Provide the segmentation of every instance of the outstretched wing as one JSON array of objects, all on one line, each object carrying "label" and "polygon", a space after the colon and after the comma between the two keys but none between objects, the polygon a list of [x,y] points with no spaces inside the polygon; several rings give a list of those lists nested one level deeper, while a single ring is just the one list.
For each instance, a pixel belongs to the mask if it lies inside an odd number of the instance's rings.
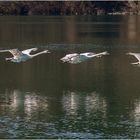
[{"label": "outstretched wing", "polygon": [[18,57],[22,55],[22,52],[17,49],[12,49],[8,51],[15,57]]},{"label": "outstretched wing", "polygon": [[64,57],[68,58],[72,58],[80,55],[77,53],[73,53],[75,54],[68,54]]},{"label": "outstretched wing", "polygon": [[139,62],[140,60],[140,54],[138,53],[133,53],[133,54],[138,60]]},{"label": "outstretched wing", "polygon": [[39,48],[30,48],[32,49],[28,49],[21,52],[24,54],[30,55],[29,54],[32,52],[30,51],[35,51]]},{"label": "outstretched wing", "polygon": [[10,52],[13,56],[17,56],[17,57],[21,55],[22,54],[21,51],[20,51],[17,49],[11,49],[7,50],[0,50],[0,52]]}]

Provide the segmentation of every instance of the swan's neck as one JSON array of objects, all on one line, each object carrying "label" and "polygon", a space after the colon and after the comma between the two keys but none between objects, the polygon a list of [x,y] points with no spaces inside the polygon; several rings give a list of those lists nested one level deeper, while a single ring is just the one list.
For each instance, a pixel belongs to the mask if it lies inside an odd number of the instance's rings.
[{"label": "swan's neck", "polygon": [[97,56],[94,54],[90,56],[87,55],[88,58],[91,58]]},{"label": "swan's neck", "polygon": [[39,55],[42,54],[46,53],[46,51],[44,51],[31,55],[30,56],[30,57],[34,57]]},{"label": "swan's neck", "polygon": [[106,55],[109,53],[105,52],[103,52],[101,53],[96,54],[93,56],[97,56]]},{"label": "swan's neck", "polygon": [[130,53],[132,52],[128,53],[130,55],[134,55],[134,53]]}]

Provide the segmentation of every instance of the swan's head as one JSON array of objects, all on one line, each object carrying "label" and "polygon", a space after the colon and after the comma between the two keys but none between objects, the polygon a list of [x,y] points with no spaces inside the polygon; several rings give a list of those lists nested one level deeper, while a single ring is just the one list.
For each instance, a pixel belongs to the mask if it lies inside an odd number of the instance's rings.
[{"label": "swan's head", "polygon": [[50,53],[50,51],[49,50],[45,50],[45,51],[42,52],[44,53]]},{"label": "swan's head", "polygon": [[110,55],[106,50],[104,53],[103,51],[103,55]]},{"label": "swan's head", "polygon": [[133,53],[129,52],[127,53],[125,54],[127,55],[135,55]]}]

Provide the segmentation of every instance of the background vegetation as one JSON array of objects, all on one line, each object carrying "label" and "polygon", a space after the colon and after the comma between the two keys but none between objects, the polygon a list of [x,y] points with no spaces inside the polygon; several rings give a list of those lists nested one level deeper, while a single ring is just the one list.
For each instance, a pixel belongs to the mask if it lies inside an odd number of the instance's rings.
[{"label": "background vegetation", "polygon": [[112,14],[140,14],[140,1],[0,1],[0,15],[93,15]]}]

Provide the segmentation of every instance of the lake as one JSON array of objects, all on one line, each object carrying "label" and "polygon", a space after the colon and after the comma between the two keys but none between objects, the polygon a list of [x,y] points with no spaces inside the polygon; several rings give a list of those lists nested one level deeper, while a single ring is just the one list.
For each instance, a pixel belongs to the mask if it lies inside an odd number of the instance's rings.
[{"label": "lake", "polygon": [[[115,138],[128,139],[140,139],[140,67],[130,64],[137,61],[135,57],[126,55],[129,52],[140,52],[140,16],[27,16],[0,16],[0,49],[6,49],[17,48],[21,50],[37,47],[40,49],[47,49],[52,53],[40,55],[23,63],[13,63],[5,60],[6,57],[10,56],[10,53],[0,53],[0,139],[6,138],[11,139],[16,138],[20,139],[22,138],[45,139],[58,138],[63,139],[68,138],[72,139],[76,138],[83,139],[111,139]],[[69,53],[75,53],[92,52],[99,53],[104,51],[108,51],[110,55],[103,56],[99,58],[94,58],[78,64],[61,63],[60,59]]]}]

